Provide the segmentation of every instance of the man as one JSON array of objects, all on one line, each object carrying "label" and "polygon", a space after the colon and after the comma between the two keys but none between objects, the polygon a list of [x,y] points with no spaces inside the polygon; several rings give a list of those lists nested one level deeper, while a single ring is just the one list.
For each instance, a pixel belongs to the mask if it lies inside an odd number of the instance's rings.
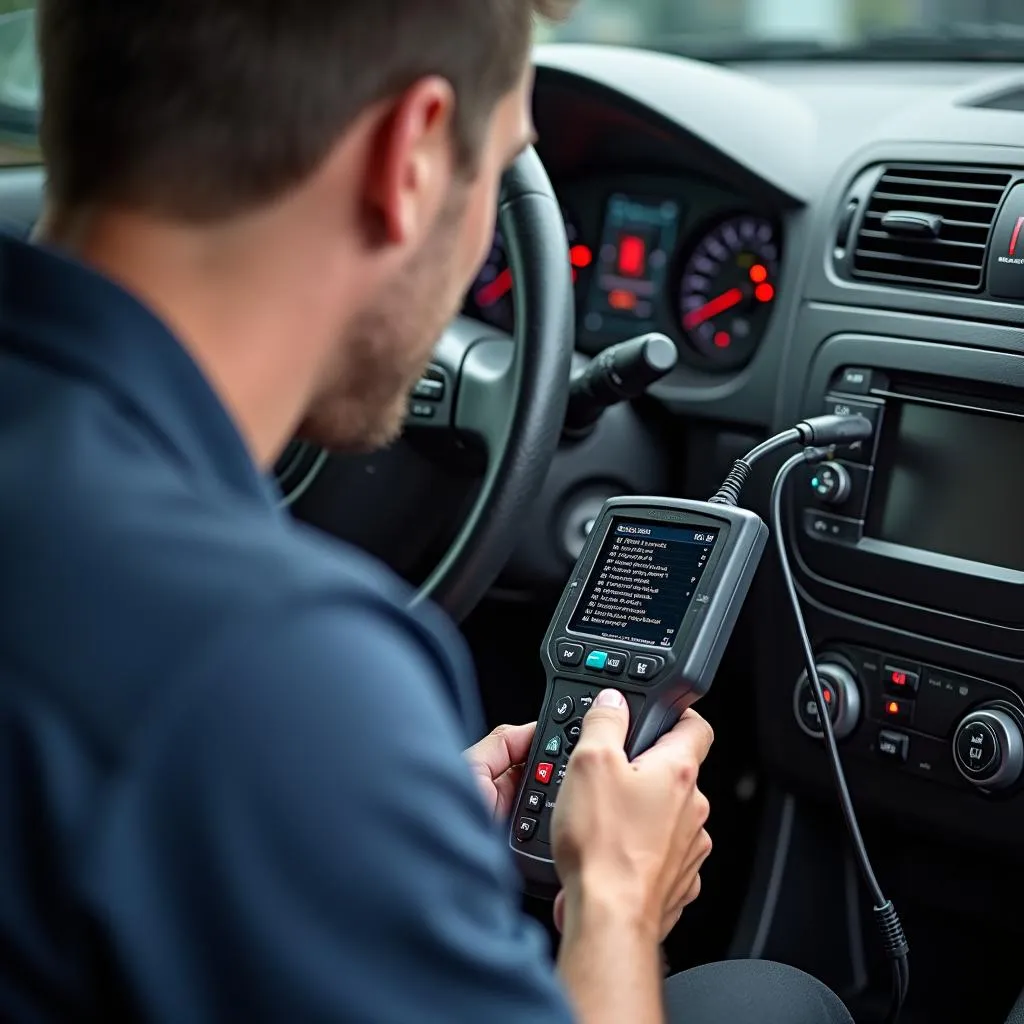
[{"label": "man", "polygon": [[[523,0],[43,0],[40,15],[49,211],[36,245],[3,242],[0,323],[0,757],[0,950],[0,1019],[24,1023],[125,1017],[150,1021],[554,1022],[659,1022],[664,1015],[658,943],[699,889],[699,869],[710,848],[696,773],[712,737],[695,713],[632,766],[621,753],[629,716],[615,691],[596,700],[564,784],[555,826],[563,936],[556,973],[518,904],[517,883],[492,814],[503,815],[533,727],[500,730],[460,757],[463,733],[479,716],[470,663],[457,633],[437,610],[407,611],[405,587],[372,560],[302,529],[280,512],[264,473],[297,431],[343,450],[379,446],[397,435],[408,392],[488,247],[501,171],[531,139],[528,54],[534,10],[557,16],[558,3]],[[829,991],[783,967],[732,965],[686,976],[669,990],[687,1020],[847,1020]]]}]

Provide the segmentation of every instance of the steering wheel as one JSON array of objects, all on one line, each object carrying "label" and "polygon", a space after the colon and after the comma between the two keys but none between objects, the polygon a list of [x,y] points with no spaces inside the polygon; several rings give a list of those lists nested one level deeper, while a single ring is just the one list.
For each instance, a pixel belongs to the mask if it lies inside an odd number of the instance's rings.
[{"label": "steering wheel", "polygon": [[525,150],[503,177],[497,220],[506,244],[513,283],[515,338],[466,317],[456,317],[437,344],[425,379],[441,382],[441,400],[431,403],[431,417],[416,426],[420,429],[455,431],[475,436],[486,450],[487,468],[479,495],[449,549],[414,596],[413,604],[432,599],[458,621],[473,609],[497,577],[515,547],[521,522],[545,479],[564,424],[574,335],[574,301],[564,222],[551,182],[534,148]]},{"label": "steering wheel", "polygon": [[[426,446],[433,452],[457,451],[470,438],[486,455],[486,468],[475,499],[451,544],[410,600],[414,605],[431,599],[458,621],[466,617],[495,581],[514,549],[527,512],[542,487],[564,426],[574,338],[574,298],[563,216],[545,170],[534,149],[525,150],[503,177],[497,219],[508,252],[515,317],[515,337],[468,317],[456,317],[438,341],[423,379],[412,394],[405,432],[411,439],[459,442]],[[326,452],[298,441],[277,465],[278,483],[287,492],[285,481],[300,480],[285,500],[304,518],[363,547],[392,555],[396,541],[415,547],[418,539],[394,534],[408,529],[407,503],[424,500],[417,488],[431,485],[422,475],[431,460],[417,462],[415,489],[403,473],[403,447],[369,457],[375,462],[370,469],[349,459],[328,459]],[[346,501],[362,486],[373,496],[366,502]],[[367,522],[363,508],[374,508],[374,503],[390,503]],[[429,545],[433,529],[424,522],[424,541]]]}]

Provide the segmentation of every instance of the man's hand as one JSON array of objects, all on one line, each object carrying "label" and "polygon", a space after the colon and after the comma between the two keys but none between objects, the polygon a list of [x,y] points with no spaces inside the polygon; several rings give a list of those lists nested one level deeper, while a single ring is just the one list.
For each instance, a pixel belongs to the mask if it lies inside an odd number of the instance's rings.
[{"label": "man's hand", "polygon": [[537,722],[519,726],[501,725],[464,753],[478,781],[488,806],[496,818],[507,817],[511,812],[523,770],[535,732]]},{"label": "man's hand", "polygon": [[697,787],[698,773],[714,739],[710,726],[693,710],[687,711],[676,726],[647,751],[629,763],[623,750],[630,718],[624,697],[614,691],[603,691],[584,718],[581,736],[569,764],[552,820],[552,844],[557,868],[566,893],[558,914],[567,924],[596,885],[602,889],[602,898],[620,901],[643,919],[655,941],[660,940],[699,892],[699,869],[711,850],[711,840],[703,827],[709,814],[709,802]]}]

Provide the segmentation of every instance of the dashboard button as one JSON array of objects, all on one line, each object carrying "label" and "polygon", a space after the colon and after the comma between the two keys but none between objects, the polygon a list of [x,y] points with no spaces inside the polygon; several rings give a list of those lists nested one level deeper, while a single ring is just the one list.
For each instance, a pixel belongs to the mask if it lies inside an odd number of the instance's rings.
[{"label": "dashboard button", "polygon": [[961,728],[956,738],[956,755],[959,763],[966,772],[980,775],[990,768],[996,757],[999,749],[998,742],[994,729],[986,721],[972,721]]},{"label": "dashboard button", "polygon": [[854,545],[861,539],[863,524],[859,519],[852,519],[818,511],[814,509],[804,509],[804,530],[811,537],[840,544]]},{"label": "dashboard button", "polygon": [[878,752],[882,757],[902,763],[906,763],[909,745],[909,738],[906,734],[889,730],[880,730],[878,737]]},{"label": "dashboard button", "polygon": [[872,372],[869,368],[849,367],[842,371],[836,385],[837,389],[848,394],[869,394],[872,384]]},{"label": "dashboard button", "polygon": [[561,738],[556,735],[550,738],[545,744],[543,753],[555,757],[559,756],[561,752]]},{"label": "dashboard button", "polygon": [[586,668],[595,671],[604,671],[608,657],[608,653],[601,650],[593,650],[588,653],[586,660]]},{"label": "dashboard button", "polygon": [[847,518],[862,519],[865,513],[873,471],[869,465],[834,463],[823,463],[816,467],[807,467],[806,476],[811,501],[819,507],[829,508]]},{"label": "dashboard button", "polygon": [[841,463],[826,463],[814,468],[810,484],[812,493],[817,500],[829,505],[842,505],[850,495],[852,488],[852,483],[849,472]]},{"label": "dashboard button", "polygon": [[536,766],[534,777],[537,782],[546,785],[550,782],[554,771],[554,767],[553,763],[543,762]]},{"label": "dashboard button", "polygon": [[570,696],[563,696],[555,701],[552,710],[552,718],[554,722],[559,723],[567,721],[572,715],[575,709],[573,698]]},{"label": "dashboard button", "polygon": [[539,812],[544,808],[545,801],[545,797],[543,793],[539,791],[534,790],[527,792],[523,805],[528,811]]},{"label": "dashboard button", "polygon": [[884,720],[895,723],[907,724],[911,722],[913,717],[913,704],[908,700],[885,697],[882,703],[882,716]]},{"label": "dashboard button", "polygon": [[997,218],[992,234],[987,283],[989,293],[995,297],[1017,299],[1024,298],[1024,186],[1018,184],[1009,193]]},{"label": "dashboard button", "polygon": [[560,641],[556,646],[556,655],[558,663],[564,666],[571,667],[578,666],[583,659],[584,650],[583,645],[566,641]]},{"label": "dashboard button", "polygon": [[[821,736],[822,732],[818,707],[810,681],[806,677],[798,692],[796,703],[796,708],[799,722],[807,733],[817,736]],[[834,687],[819,673],[819,680],[821,684],[823,696],[828,707],[831,721],[835,724],[839,703]]]},{"label": "dashboard button", "polygon": [[914,664],[892,661],[887,658],[882,667],[882,680],[887,693],[899,697],[911,697],[918,692],[920,681],[920,667]]}]

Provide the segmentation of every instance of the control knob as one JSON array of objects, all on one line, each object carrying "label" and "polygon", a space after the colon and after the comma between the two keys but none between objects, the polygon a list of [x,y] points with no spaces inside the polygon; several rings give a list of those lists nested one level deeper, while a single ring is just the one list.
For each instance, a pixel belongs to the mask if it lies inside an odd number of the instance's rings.
[{"label": "control knob", "polygon": [[[843,739],[852,733],[859,723],[861,711],[861,695],[856,679],[850,668],[837,660],[824,657],[816,663],[817,672],[828,709],[834,735],[837,740]],[[823,738],[817,703],[809,677],[806,671],[798,679],[794,693],[794,712],[798,725],[808,735],[814,738]]]},{"label": "control knob", "polygon": [[958,770],[968,781],[982,789],[991,790],[1005,789],[1017,782],[1024,770],[1024,733],[1019,712],[1007,705],[994,704],[981,707],[970,713],[962,720],[954,735],[953,744],[954,761]]},{"label": "control knob", "polygon": [[852,488],[851,476],[846,467],[839,463],[829,463],[817,466],[811,481],[811,489],[818,500],[829,505],[838,505],[843,503],[850,495]]}]

